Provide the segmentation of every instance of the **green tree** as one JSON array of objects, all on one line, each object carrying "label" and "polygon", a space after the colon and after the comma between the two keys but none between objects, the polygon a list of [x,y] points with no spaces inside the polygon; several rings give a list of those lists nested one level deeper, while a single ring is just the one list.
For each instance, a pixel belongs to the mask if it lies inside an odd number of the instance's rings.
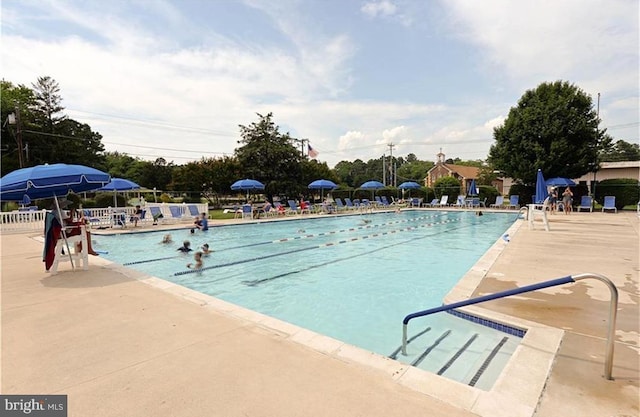
[{"label": "green tree", "polygon": [[598,129],[599,120],[593,107],[591,98],[576,86],[563,81],[543,83],[534,90],[528,90],[520,99],[516,107],[512,107],[507,118],[503,124],[493,129],[495,142],[491,147],[488,160],[494,168],[523,183],[535,183],[537,169],[541,169],[546,176],[576,178],[591,171],[599,150],[605,148],[610,140],[605,131]]},{"label": "green tree", "polygon": [[[4,174],[21,166],[31,166],[47,163],[64,163],[89,165],[101,169],[106,168],[106,161],[103,155],[104,149],[101,142],[102,136],[98,133],[92,131],[89,125],[70,119],[62,113],[64,109],[58,83],[50,77],[39,77],[30,89],[22,85],[15,87],[9,82],[2,82],[2,116],[4,121],[11,112],[15,115],[16,125],[6,124],[2,133],[15,140],[11,141],[3,141],[2,170]],[[18,152],[18,142],[22,142],[22,152]]]},{"label": "green tree", "polygon": [[603,151],[600,156],[599,160],[604,162],[629,161],[635,161],[640,160],[640,145],[637,143],[630,143],[623,140],[617,140],[610,148]]},{"label": "green tree", "polygon": [[164,158],[160,157],[155,159],[154,161],[139,161],[136,165],[138,183],[142,186],[152,189],[164,190],[171,189],[170,184],[172,180],[173,172],[176,167],[173,162],[167,162]]},{"label": "green tree", "polygon": [[48,75],[43,77],[38,77],[37,82],[32,85],[34,93],[35,101],[33,109],[35,117],[35,122],[40,125],[44,132],[54,133],[54,126],[64,120],[67,116],[59,114],[65,109],[61,104],[62,98],[59,93],[60,89],[59,84]]},{"label": "green tree", "polygon": [[[35,103],[35,97],[33,91],[29,88],[23,85],[14,86],[11,82],[2,80],[0,83],[0,102],[2,146],[1,149],[1,176],[20,168],[20,159],[23,159],[22,166],[26,166],[26,153],[23,148],[28,145],[28,134],[23,132],[25,127],[30,127],[29,122],[33,117],[30,109]],[[22,135],[22,153],[18,151],[19,136]]]},{"label": "green tree", "polygon": [[397,172],[398,178],[398,186],[401,182],[408,181],[415,181],[424,186],[424,180],[428,171],[435,165],[432,161],[421,161],[416,159],[414,161],[406,163],[399,167]]},{"label": "green tree", "polygon": [[294,145],[294,139],[287,133],[283,134],[279,132],[279,128],[272,120],[273,114],[269,113],[265,115],[257,114],[260,120],[248,126],[240,125],[241,140],[237,142],[243,145],[235,150],[235,155],[242,169],[242,177],[254,179],[263,182],[266,186],[265,192],[270,200],[275,193],[296,197],[305,191],[306,184],[303,182],[301,163],[303,157],[299,151]]}]

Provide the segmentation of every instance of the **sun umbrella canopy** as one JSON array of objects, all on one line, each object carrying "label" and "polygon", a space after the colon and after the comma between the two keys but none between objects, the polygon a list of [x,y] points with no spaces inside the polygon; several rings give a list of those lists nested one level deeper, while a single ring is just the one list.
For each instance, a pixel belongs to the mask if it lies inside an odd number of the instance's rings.
[{"label": "sun umbrella canopy", "polygon": [[309,189],[318,189],[322,190],[327,189],[333,189],[337,188],[337,185],[333,182],[329,180],[321,179],[311,182],[308,186]]},{"label": "sun umbrella canopy", "polygon": [[472,196],[476,196],[479,194],[475,179],[472,179],[468,192],[468,195]]},{"label": "sun umbrella canopy", "polygon": [[121,191],[132,190],[142,188],[138,184],[132,181],[126,179],[120,178],[112,178],[110,183],[99,189],[102,191]]},{"label": "sun umbrella canopy", "polygon": [[542,171],[538,168],[537,174],[536,187],[536,191],[534,199],[534,203],[539,204],[544,202],[548,195],[547,186],[543,176]]},{"label": "sun umbrella canopy", "polygon": [[575,186],[576,184],[573,180],[566,178],[560,177],[556,177],[550,179],[546,181],[546,185],[549,186]]},{"label": "sun umbrella canopy", "polygon": [[100,188],[109,183],[111,178],[109,174],[96,169],[81,165],[55,164],[45,164],[13,171],[0,179],[0,201],[22,201],[25,195],[32,200],[66,195],[70,191],[77,192],[91,191]]},{"label": "sun umbrella canopy", "polygon": [[247,190],[245,191],[254,190],[262,190],[266,187],[262,183],[256,180],[250,179],[244,179],[237,181],[231,185],[231,190],[237,191],[238,190]]},{"label": "sun umbrella canopy", "polygon": [[371,189],[376,190],[374,189],[384,188],[384,184],[378,181],[375,181],[371,180],[373,181],[368,181],[364,183],[360,186],[360,188],[365,189]]},{"label": "sun umbrella canopy", "polygon": [[416,183],[418,182],[411,181],[407,181],[409,182],[404,182],[398,186],[398,188],[403,189],[417,189],[421,188],[420,184]]}]

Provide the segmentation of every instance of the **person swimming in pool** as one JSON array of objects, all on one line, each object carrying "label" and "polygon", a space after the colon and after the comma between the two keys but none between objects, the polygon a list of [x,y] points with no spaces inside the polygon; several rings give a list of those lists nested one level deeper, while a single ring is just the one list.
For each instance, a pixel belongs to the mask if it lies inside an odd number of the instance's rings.
[{"label": "person swimming in pool", "polygon": [[202,259],[203,253],[199,251],[196,251],[194,255],[194,263],[188,263],[186,266],[191,269],[201,269],[203,265],[203,263]]},{"label": "person swimming in pool", "polygon": [[161,243],[165,244],[172,243],[172,238],[170,234],[165,234]]},{"label": "person swimming in pool", "polygon": [[202,253],[205,255],[207,255],[213,252],[210,248],[208,243],[205,243],[202,247]]},{"label": "person swimming in pool", "polygon": [[192,250],[190,247],[190,243],[187,239],[183,242],[183,246],[178,248],[177,251],[179,251],[185,253],[192,251]]}]

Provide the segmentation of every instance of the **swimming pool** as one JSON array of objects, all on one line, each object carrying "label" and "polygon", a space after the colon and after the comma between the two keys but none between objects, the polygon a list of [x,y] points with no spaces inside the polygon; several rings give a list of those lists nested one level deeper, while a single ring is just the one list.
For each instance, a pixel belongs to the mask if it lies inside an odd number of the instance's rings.
[{"label": "swimming pool", "polygon": [[[188,229],[171,231],[173,244],[160,243],[165,232],[94,236],[96,249],[108,252],[104,257],[110,260],[195,290],[242,306],[386,356],[395,351],[399,344],[402,319],[409,313],[442,304],[443,298],[463,275],[514,222],[516,216],[499,213],[486,213],[483,217],[464,211],[414,211],[396,213],[381,213],[347,216],[329,216],[321,218],[212,227],[208,232],[190,233]],[[199,272],[186,268],[186,264],[193,261],[193,256],[181,254],[176,250],[184,240],[190,240],[195,251],[206,242],[215,252],[204,258],[204,267]],[[443,321],[451,327],[450,318],[424,321],[435,331]]]}]

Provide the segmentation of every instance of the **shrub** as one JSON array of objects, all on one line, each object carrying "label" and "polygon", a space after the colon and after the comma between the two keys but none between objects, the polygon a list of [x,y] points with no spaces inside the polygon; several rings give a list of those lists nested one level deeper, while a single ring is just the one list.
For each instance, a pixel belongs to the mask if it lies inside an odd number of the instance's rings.
[{"label": "shrub", "polygon": [[637,179],[623,178],[621,179],[612,179],[600,181],[596,185],[596,200],[601,203],[603,202],[605,196],[615,196],[615,204],[618,211],[627,205],[636,205],[640,200],[640,184]]},{"label": "shrub", "polygon": [[478,189],[480,201],[484,201],[485,197],[487,199],[486,202],[487,208],[491,204],[495,204],[496,197],[501,194],[494,186],[486,185],[479,185]]},{"label": "shrub", "polygon": [[[97,207],[114,207],[114,197],[112,193],[98,193],[95,198],[95,202]],[[126,203],[125,198],[121,195],[116,195],[117,207],[125,207]]]},{"label": "shrub", "polygon": [[460,195],[461,191],[461,182],[453,177],[442,177],[435,182],[434,186],[435,198],[440,198],[444,195],[448,195],[450,202],[453,196],[453,201],[455,201],[457,195]]}]

